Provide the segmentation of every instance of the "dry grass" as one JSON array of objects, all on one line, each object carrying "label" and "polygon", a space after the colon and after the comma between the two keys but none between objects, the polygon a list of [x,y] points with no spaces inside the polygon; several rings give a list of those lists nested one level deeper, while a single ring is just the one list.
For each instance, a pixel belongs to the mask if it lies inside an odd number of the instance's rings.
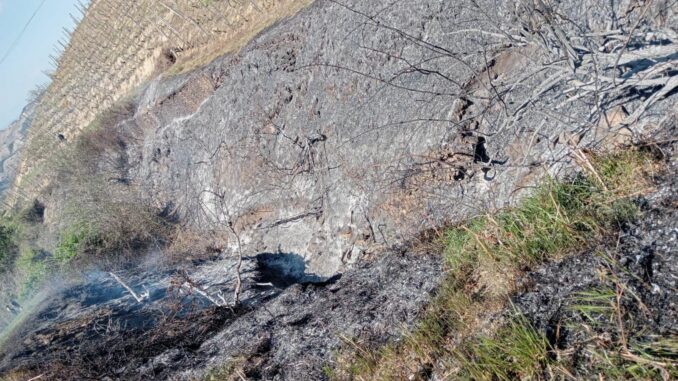
[{"label": "dry grass", "polygon": [[173,230],[170,216],[162,216],[162,211],[151,203],[142,190],[137,187],[126,177],[127,165],[124,152],[119,150],[124,143],[124,138],[117,134],[115,129],[100,128],[81,134],[71,150],[63,151],[57,167],[52,171],[58,174],[59,182],[53,186],[52,192],[58,201],[52,208],[51,219],[56,229],[58,242],[52,251],[57,262],[64,264],[77,257],[84,255],[95,257],[115,253],[131,252],[166,240]]},{"label": "dry grass", "polygon": [[678,338],[671,336],[656,336],[651,334],[652,329],[646,329],[645,324],[649,311],[631,288],[614,273],[623,269],[613,257],[600,253],[605,260],[608,272],[600,271],[599,275],[602,285],[577,293],[564,303],[570,315],[565,322],[570,333],[581,335],[577,345],[583,346],[582,355],[576,356],[554,349],[555,357],[560,360],[551,365],[554,373],[564,377],[570,374],[572,369],[579,370],[583,368],[600,379],[613,380],[668,380],[678,378]]},{"label": "dry grass", "polygon": [[195,381],[240,381],[247,380],[244,370],[243,370],[247,361],[244,357],[237,357],[227,362],[224,366],[213,369],[206,374],[203,378],[194,380]]},{"label": "dry grass", "polygon": [[36,378],[33,377],[38,377],[41,375],[35,375],[35,376],[30,373],[25,372],[21,371],[16,371],[18,372],[13,372],[3,376],[0,376],[0,381],[27,381],[32,380],[36,381],[42,379],[42,377],[36,379]]},{"label": "dry grass", "polygon": [[215,231],[209,232],[199,231],[183,226],[176,226],[170,234],[168,245],[164,248],[163,252],[168,261],[184,261],[188,259],[202,259],[222,253],[229,241],[228,234],[220,231]]},{"label": "dry grass", "polygon": [[206,65],[225,53],[238,50],[262,31],[279,20],[292,16],[302,9],[311,4],[314,0],[289,0],[274,2],[266,5],[267,9],[260,14],[250,15],[247,27],[229,33],[221,30],[214,30],[229,37],[219,36],[206,42],[202,45],[185,51],[180,54],[177,61],[167,73],[176,75],[187,72]]}]

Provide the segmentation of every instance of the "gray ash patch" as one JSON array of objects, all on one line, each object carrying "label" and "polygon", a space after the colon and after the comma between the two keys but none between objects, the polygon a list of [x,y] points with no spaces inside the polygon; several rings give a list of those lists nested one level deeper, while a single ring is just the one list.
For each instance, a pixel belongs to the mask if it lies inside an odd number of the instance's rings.
[{"label": "gray ash patch", "polygon": [[[330,279],[321,284],[309,283],[299,283],[289,286],[277,297],[237,319],[200,347],[198,357],[209,360],[203,366],[203,370],[222,366],[230,360],[241,356],[246,358],[245,371],[249,380],[293,380],[297,381],[325,379],[322,368],[332,359],[332,354],[341,346],[341,335],[377,344],[384,344],[399,337],[404,328],[413,324],[441,279],[442,273],[442,258],[437,255],[418,255],[394,253],[386,253],[372,263],[364,263],[347,272],[339,279]],[[197,373],[193,370],[182,373],[189,380]]]}]

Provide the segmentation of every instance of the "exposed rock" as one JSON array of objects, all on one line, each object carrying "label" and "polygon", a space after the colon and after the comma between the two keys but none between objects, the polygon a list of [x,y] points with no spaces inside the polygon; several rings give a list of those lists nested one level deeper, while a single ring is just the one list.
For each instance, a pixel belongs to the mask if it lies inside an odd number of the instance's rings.
[{"label": "exposed rock", "polygon": [[0,196],[4,197],[4,193],[12,183],[17,173],[18,166],[20,163],[19,153],[24,144],[28,129],[30,128],[35,112],[36,102],[32,102],[23,109],[19,119],[12,123],[5,129],[0,131]]},{"label": "exposed rock", "polygon": [[[207,67],[187,75],[153,80],[142,92],[135,117],[121,125],[131,135],[126,155],[129,159],[129,183],[138,185],[159,208],[172,204],[180,217],[198,229],[217,229],[232,221],[249,253],[280,251],[299,253],[315,273],[328,276],[360,259],[363,254],[412,239],[417,233],[478,212],[508,205],[547,170],[555,174],[569,165],[571,149],[607,142],[606,135],[619,131],[618,116],[609,116],[615,126],[587,134],[590,126],[599,122],[573,116],[590,114],[589,100],[565,95],[565,73],[552,73],[542,65],[551,59],[547,50],[515,42],[500,33],[479,33],[499,28],[517,33],[512,7],[494,2],[386,1],[367,2],[318,1],[292,18],[267,29],[240,52],[219,58]],[[580,6],[562,5],[573,19],[596,19],[604,16],[581,11]],[[670,102],[657,105],[651,118],[657,119]],[[497,8],[497,18],[487,18],[482,11]],[[642,101],[629,99],[626,106],[631,111]],[[378,22],[365,15],[380,8]],[[474,20],[474,30],[468,30],[466,20]]]}]

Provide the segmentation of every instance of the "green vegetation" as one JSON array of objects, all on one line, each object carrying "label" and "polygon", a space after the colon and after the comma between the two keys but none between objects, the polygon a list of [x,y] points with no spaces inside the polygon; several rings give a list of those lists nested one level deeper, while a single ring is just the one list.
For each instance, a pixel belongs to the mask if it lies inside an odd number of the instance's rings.
[{"label": "green vegetation", "polygon": [[643,312],[634,310],[644,307],[623,284],[611,279],[606,279],[608,286],[581,292],[575,295],[570,302],[569,308],[573,313],[569,327],[572,332],[577,332],[587,338],[585,350],[587,358],[578,360],[565,356],[561,360],[560,369],[574,369],[581,368],[605,380],[666,380],[678,377],[678,368],[675,363],[678,358],[678,340],[674,337],[658,337],[646,336],[642,329]]},{"label": "green vegetation", "polygon": [[46,263],[44,259],[38,257],[33,249],[25,248],[21,252],[16,264],[16,267],[21,280],[20,281],[18,293],[20,299],[23,300],[27,299],[41,284],[45,278],[48,272],[48,263]]},{"label": "green vegetation", "polygon": [[47,265],[38,257],[35,247],[35,238],[37,234],[36,220],[40,218],[40,204],[34,204],[29,207],[20,210],[13,215],[7,214],[0,218],[0,275],[4,275],[4,281],[8,288],[11,283],[16,283],[19,288],[15,291],[21,300],[25,299],[40,282],[46,273]]},{"label": "green vegetation", "polygon": [[115,255],[127,251],[142,249],[150,244],[168,239],[173,227],[153,209],[136,200],[127,201],[106,199],[85,199],[79,206],[68,204],[62,215],[67,224],[63,225],[54,254],[55,260],[61,264],[65,264],[77,258],[86,260],[103,256]]},{"label": "green vegetation", "polygon": [[[518,311],[513,317],[506,317],[510,296],[516,292],[516,280],[525,269],[543,262],[577,253],[594,245],[623,223],[636,217],[639,211],[630,198],[650,188],[654,162],[646,153],[630,150],[619,154],[604,156],[590,155],[588,172],[579,174],[569,181],[546,180],[516,207],[506,209],[492,215],[479,216],[446,231],[439,241],[448,264],[446,279],[413,331],[406,334],[404,341],[381,348],[370,348],[351,340],[345,340],[347,349],[336,356],[336,363],[326,373],[333,379],[369,380],[424,379],[427,370],[434,366],[443,367],[450,379],[487,380],[543,379],[545,374],[566,378],[576,372],[573,360],[551,348],[543,334],[537,332]],[[607,379],[622,379],[626,377],[655,377],[662,362],[646,352],[636,352],[624,342],[620,345],[609,345],[590,349],[605,361],[581,362],[591,374],[599,374]],[[581,314],[587,323],[598,322],[601,331],[614,329],[609,325],[629,317],[620,315],[621,311],[614,286],[578,293],[570,305],[571,311]],[[675,341],[662,346],[676,359]],[[668,372],[666,365],[660,372]]]},{"label": "green vegetation", "polygon": [[16,227],[9,221],[2,219],[0,222],[0,273],[5,272],[12,263],[14,259],[17,249],[15,239]]},{"label": "green vegetation", "polygon": [[76,257],[79,253],[83,252],[96,241],[96,235],[87,226],[81,225],[79,226],[71,227],[70,231],[65,232],[61,238],[58,245],[55,250],[54,255],[55,260],[62,265],[66,264]]},{"label": "green vegetation", "polygon": [[606,324],[611,322],[614,316],[615,298],[615,293],[613,289],[609,288],[600,288],[587,291],[580,292],[575,295],[572,300],[572,304],[569,306],[570,310],[581,315],[588,323],[597,325],[601,323]]},{"label": "green vegetation", "polygon": [[126,98],[98,116],[72,143],[62,149],[50,166],[49,172],[56,174],[59,181],[55,186],[59,201],[54,214],[58,215],[56,246],[53,251],[55,262],[63,266],[75,259],[84,260],[140,248],[158,240],[162,240],[169,234],[170,226],[144,198],[138,188],[130,184],[126,174],[128,169],[126,146],[128,137],[117,124],[134,113],[135,107],[132,98]]},{"label": "green vegetation", "polygon": [[537,379],[544,363],[550,362],[549,355],[549,344],[545,337],[533,329],[525,318],[519,316],[504,326],[492,337],[480,337],[466,344],[455,354],[459,361],[461,368],[459,379],[470,380],[494,380],[509,381],[517,379]]}]

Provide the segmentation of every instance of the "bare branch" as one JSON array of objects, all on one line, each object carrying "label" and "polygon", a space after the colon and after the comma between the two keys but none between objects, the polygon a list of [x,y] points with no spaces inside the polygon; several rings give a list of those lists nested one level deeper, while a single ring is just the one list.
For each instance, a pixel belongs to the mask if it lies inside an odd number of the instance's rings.
[{"label": "bare branch", "polygon": [[110,275],[122,286],[133,296],[136,301],[140,303],[147,299],[148,299],[149,295],[148,289],[140,294],[138,294],[120,278],[114,273],[113,272],[109,272]]}]

